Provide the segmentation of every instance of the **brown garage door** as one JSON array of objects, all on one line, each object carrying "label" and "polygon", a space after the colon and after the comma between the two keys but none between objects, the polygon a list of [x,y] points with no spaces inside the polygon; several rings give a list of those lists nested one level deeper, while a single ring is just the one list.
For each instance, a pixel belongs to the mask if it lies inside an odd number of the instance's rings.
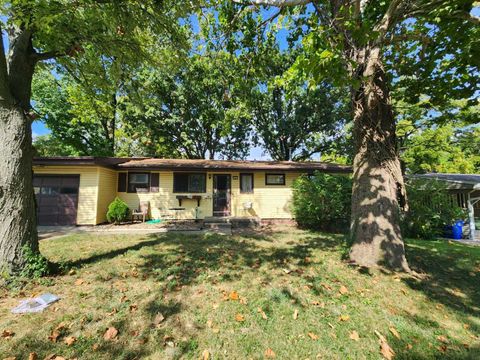
[{"label": "brown garage door", "polygon": [[56,175],[35,175],[33,181],[37,204],[37,217],[39,225],[76,225],[79,182],[79,175],[58,176]]}]

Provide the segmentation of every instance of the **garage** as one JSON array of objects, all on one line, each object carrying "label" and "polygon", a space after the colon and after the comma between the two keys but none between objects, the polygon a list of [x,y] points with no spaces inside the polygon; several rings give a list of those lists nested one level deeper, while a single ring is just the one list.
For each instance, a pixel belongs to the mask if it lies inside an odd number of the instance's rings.
[{"label": "garage", "polygon": [[76,225],[79,185],[80,175],[34,175],[33,181],[34,191],[36,196],[37,208],[37,217],[38,225],[46,225],[50,226],[57,225]]}]

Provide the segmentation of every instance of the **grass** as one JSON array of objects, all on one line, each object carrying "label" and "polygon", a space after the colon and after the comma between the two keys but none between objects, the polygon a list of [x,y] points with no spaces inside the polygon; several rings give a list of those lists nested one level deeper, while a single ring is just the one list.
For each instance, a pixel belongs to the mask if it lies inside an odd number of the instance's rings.
[{"label": "grass", "polygon": [[[341,236],[288,229],[268,233],[192,236],[174,234],[135,236],[81,234],[41,241],[41,251],[50,260],[67,263],[70,270],[64,275],[12,285],[0,290],[0,333],[6,329],[15,333],[11,338],[0,338],[0,358],[10,356],[25,360],[30,352],[37,352],[39,360],[52,353],[68,358],[91,359],[200,359],[206,350],[212,359],[261,359],[270,348],[278,359],[382,359],[377,333],[382,334],[396,354],[395,359],[479,359],[480,307],[480,248],[442,241],[408,241],[407,251],[410,264],[419,276],[396,275],[383,271],[360,271],[341,260],[345,250]],[[8,311],[22,298],[44,293],[50,292],[61,296],[61,300],[42,313],[14,315]],[[102,338],[106,329],[113,326],[119,331],[114,341]],[[47,339],[56,328],[60,334],[56,342]],[[71,345],[64,344],[65,339],[72,336],[77,340]],[[349,337],[354,330],[359,334],[358,342]],[[401,338],[396,338],[389,328],[396,328]]]}]

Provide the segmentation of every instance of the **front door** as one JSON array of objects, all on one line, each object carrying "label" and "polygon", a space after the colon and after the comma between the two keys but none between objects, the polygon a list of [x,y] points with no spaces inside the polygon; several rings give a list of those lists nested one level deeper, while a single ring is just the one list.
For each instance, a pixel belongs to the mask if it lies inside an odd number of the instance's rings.
[{"label": "front door", "polygon": [[230,206],[231,180],[230,175],[226,174],[214,174],[213,181],[213,216],[230,216]]}]

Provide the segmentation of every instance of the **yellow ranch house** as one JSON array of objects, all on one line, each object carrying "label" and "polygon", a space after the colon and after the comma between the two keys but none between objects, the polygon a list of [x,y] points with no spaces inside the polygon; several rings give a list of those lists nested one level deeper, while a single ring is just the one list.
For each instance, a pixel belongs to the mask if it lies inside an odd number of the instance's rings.
[{"label": "yellow ranch house", "polygon": [[34,190],[36,195],[38,219],[39,225],[94,225],[106,222],[107,206],[117,197],[123,199],[132,210],[138,209],[141,204],[148,204],[148,217],[152,219],[204,219],[210,217],[225,217],[254,218],[263,220],[292,218],[290,207],[293,181],[302,174],[311,174],[316,171],[341,174],[352,172],[350,167],[341,165],[319,162],[207,160],[142,158],[70,157],[34,158]]}]

